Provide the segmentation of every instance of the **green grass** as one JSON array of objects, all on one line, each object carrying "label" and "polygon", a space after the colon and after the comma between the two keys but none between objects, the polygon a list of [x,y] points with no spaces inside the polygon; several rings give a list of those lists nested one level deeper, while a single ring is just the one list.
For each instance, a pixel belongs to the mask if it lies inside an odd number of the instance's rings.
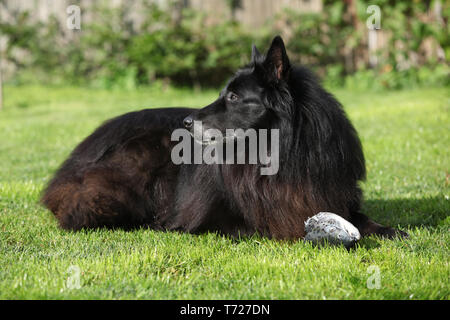
[{"label": "green grass", "polygon": [[[194,92],[183,90],[152,88],[135,91],[113,91],[73,88],[27,86],[5,88],[5,108],[0,115],[0,298],[7,299],[184,299],[450,299],[450,232],[449,168],[450,96],[447,88],[422,89],[394,92],[370,93],[343,91],[334,92],[344,105],[360,134],[367,158],[368,180],[362,185],[365,192],[365,212],[380,223],[397,226],[410,233],[410,239],[392,241],[370,238],[362,240],[356,249],[348,251],[341,247],[315,247],[303,242],[280,242],[257,237],[236,241],[213,234],[198,236],[140,230],[131,232],[102,230],[73,233],[60,230],[52,216],[38,204],[39,194],[51,175],[78,142],[106,119],[125,112],[151,106],[204,106],[218,95],[216,91]],[[368,289],[369,266],[378,266],[381,278],[379,289]],[[81,272],[79,289],[69,289],[70,266],[77,266]]]}]

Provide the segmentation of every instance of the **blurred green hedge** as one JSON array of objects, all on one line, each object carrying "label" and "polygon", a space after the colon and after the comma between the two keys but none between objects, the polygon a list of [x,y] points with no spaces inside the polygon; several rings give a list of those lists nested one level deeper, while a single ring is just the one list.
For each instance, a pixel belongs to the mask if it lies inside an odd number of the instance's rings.
[{"label": "blurred green hedge", "polygon": [[[325,0],[323,11],[319,14],[302,14],[287,10],[267,23],[267,27],[257,30],[249,30],[235,21],[227,21],[214,25],[208,25],[204,14],[187,9],[183,10],[181,19],[174,19],[169,10],[162,10],[155,5],[145,6],[144,20],[137,29],[127,21],[121,8],[111,9],[107,7],[97,7],[95,22],[89,24],[83,23],[81,31],[75,31],[69,40],[62,35],[64,27],[54,18],[46,23],[33,23],[29,13],[23,12],[17,15],[14,22],[0,23],[0,32],[7,37],[6,60],[17,68],[12,81],[17,83],[26,82],[65,83],[106,87],[133,87],[150,84],[156,81],[177,85],[199,87],[221,85],[239,67],[248,62],[253,42],[262,50],[266,49],[275,33],[287,34],[287,44],[291,60],[309,65],[331,86],[374,87],[400,88],[415,85],[449,85],[448,58],[450,54],[448,19],[450,15],[450,7],[447,2],[442,11],[443,19],[440,23],[422,19],[431,9],[432,1],[371,1],[385,9],[382,14],[382,29],[389,31],[390,36],[386,47],[379,54],[381,63],[376,68],[368,68],[366,48],[367,29],[365,23],[368,1],[356,1],[357,26],[349,16],[349,8],[342,2]],[[439,61],[433,57],[406,67],[399,66],[399,56],[407,57],[412,52],[416,52],[426,38],[431,39],[445,50],[445,61]],[[349,55],[353,58],[349,66]]]}]

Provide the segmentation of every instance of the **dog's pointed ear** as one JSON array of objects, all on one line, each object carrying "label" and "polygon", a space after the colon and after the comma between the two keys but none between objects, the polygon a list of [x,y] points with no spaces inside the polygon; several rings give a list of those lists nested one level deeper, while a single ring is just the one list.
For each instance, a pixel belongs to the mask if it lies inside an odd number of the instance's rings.
[{"label": "dog's pointed ear", "polygon": [[261,56],[260,52],[258,50],[254,44],[252,46],[251,61],[254,62],[258,61]]},{"label": "dog's pointed ear", "polygon": [[288,74],[290,69],[290,63],[288,58],[283,40],[280,36],[276,36],[273,40],[270,48],[266,56],[264,63],[265,68],[271,78],[275,80],[287,79]]}]

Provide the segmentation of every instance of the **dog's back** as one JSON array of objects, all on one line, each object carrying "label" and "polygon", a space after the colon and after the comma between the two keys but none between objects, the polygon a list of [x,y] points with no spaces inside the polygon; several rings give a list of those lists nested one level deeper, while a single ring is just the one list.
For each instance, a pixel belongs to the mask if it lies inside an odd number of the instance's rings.
[{"label": "dog's back", "polygon": [[[123,115],[107,121],[77,146],[66,161],[60,167],[44,192],[41,201],[57,218],[62,228],[74,230],[96,227],[120,227],[125,228],[158,223],[156,214],[163,200],[167,198],[166,191],[162,186],[173,183],[172,176],[176,174],[177,168],[170,163],[170,133],[182,124],[182,119],[193,110],[185,108],[168,108],[166,109],[148,109]],[[152,193],[151,188],[156,186],[157,191]],[[160,179],[161,175],[165,175],[164,179]]]}]

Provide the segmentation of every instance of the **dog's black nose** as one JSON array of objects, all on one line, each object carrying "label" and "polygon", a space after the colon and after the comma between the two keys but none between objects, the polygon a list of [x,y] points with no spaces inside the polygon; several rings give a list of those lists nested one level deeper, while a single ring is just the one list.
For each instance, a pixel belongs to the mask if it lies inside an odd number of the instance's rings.
[{"label": "dog's black nose", "polygon": [[189,129],[190,128],[191,128],[193,124],[193,120],[191,116],[187,116],[189,117],[186,117],[183,121],[184,126]]}]

